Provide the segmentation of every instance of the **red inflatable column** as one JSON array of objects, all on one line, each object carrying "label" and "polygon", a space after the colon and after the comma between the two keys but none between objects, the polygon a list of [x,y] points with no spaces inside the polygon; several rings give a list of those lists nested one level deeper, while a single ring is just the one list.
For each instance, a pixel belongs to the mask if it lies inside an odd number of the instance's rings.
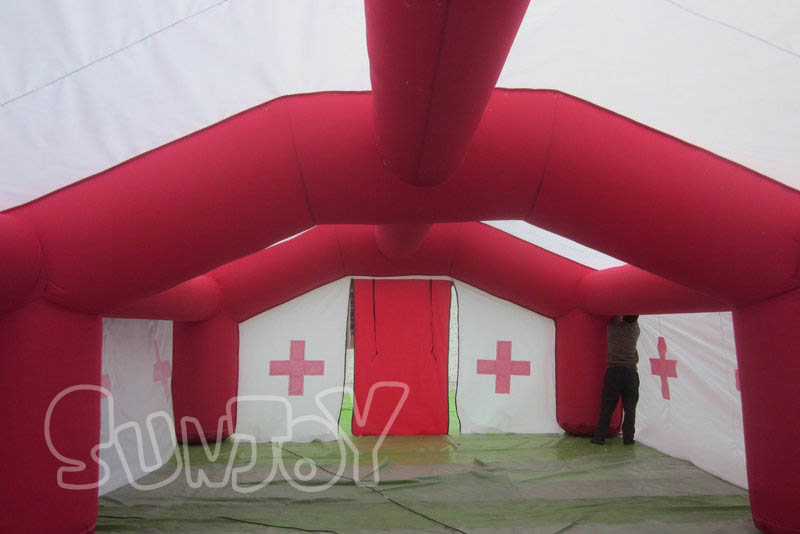
[{"label": "red inflatable column", "polygon": [[800,533],[800,484],[800,411],[798,407],[798,378],[800,374],[800,289],[791,293],[733,312],[736,344],[741,390],[748,481],[753,518],[757,527],[771,533]]},{"label": "red inflatable column", "polygon": [[[6,434],[0,442],[0,456],[4,463],[0,477],[0,500],[3,514],[0,518],[0,532],[72,534],[94,532],[97,512],[98,464],[91,459],[90,451],[100,440],[100,393],[75,386],[87,385],[89,389],[99,385],[101,373],[102,321],[97,317],[68,311],[37,301],[0,317],[0,388],[4,397],[3,424]],[[49,409],[49,430],[44,428]]]},{"label": "red inflatable column", "polygon": [[[557,420],[562,429],[569,434],[583,436],[590,436],[594,433],[600,410],[603,382],[606,366],[607,341],[606,336],[607,317],[590,315],[578,309],[556,319],[556,392]],[[619,433],[621,417],[621,409],[619,405],[612,416],[609,435]]]},{"label": "red inflatable column", "polygon": [[236,405],[231,403],[231,418],[226,418],[229,401],[238,395],[238,346],[239,336],[238,323],[225,315],[217,315],[203,322],[175,322],[173,337],[173,379],[172,386],[174,414],[179,441],[195,443],[204,439],[210,442],[226,439],[235,430],[236,418]]}]

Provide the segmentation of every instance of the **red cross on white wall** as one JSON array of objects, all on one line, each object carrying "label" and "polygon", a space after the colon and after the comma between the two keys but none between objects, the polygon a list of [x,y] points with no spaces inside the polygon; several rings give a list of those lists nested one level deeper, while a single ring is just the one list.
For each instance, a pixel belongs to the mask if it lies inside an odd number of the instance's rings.
[{"label": "red cross on white wall", "polygon": [[324,375],[324,361],[320,360],[305,360],[305,340],[290,340],[290,359],[281,361],[271,361],[269,373],[271,376],[284,375],[289,375],[289,383],[288,394],[300,396],[304,395],[304,375]]},{"label": "red cross on white wall", "polygon": [[496,356],[496,360],[485,360],[481,359],[477,360],[477,374],[495,374],[495,393],[500,394],[510,394],[511,375],[523,375],[530,376],[531,372],[531,361],[515,361],[511,359],[511,353],[512,341],[497,341]]},{"label": "red cross on white wall", "polygon": [[662,397],[666,400],[670,400],[670,394],[668,378],[677,378],[677,372],[676,370],[677,360],[670,360],[666,359],[667,345],[664,337],[659,337],[657,347],[659,354],[659,358],[650,358],[651,372],[653,375],[660,376],[661,381]]},{"label": "red cross on white wall", "polygon": [[165,397],[169,400],[170,394],[170,385],[169,380],[171,376],[171,367],[170,362],[161,360],[157,341],[154,339],[153,343],[154,343],[156,362],[153,367],[153,382],[161,382],[163,388],[165,393]]}]

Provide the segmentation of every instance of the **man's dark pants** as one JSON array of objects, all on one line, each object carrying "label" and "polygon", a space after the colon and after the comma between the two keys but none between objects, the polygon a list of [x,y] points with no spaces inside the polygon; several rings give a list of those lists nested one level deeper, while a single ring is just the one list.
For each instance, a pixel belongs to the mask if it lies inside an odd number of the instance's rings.
[{"label": "man's dark pants", "polygon": [[623,404],[624,416],[622,428],[624,442],[633,442],[635,430],[635,413],[639,395],[639,378],[637,369],[621,367],[609,367],[605,375],[602,396],[602,405],[594,440],[603,440],[608,432],[611,416],[621,395]]}]

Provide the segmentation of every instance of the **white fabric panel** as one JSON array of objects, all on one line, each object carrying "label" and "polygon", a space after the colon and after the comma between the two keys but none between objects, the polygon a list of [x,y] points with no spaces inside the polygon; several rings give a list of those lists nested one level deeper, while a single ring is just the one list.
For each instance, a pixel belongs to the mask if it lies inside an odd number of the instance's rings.
[{"label": "white fabric panel", "polygon": [[488,221],[484,223],[542,248],[576,262],[595,269],[602,269],[626,265],[626,263],[600,252],[558,235],[537,227],[525,221],[515,220],[511,221]]},{"label": "white fabric panel", "polygon": [[[797,126],[800,120],[800,57],[780,49],[752,35],[690,12],[674,2],[662,0],[617,0],[611,3],[588,0],[537,0],[528,11],[497,84],[506,87],[557,89],[587,100],[716,153],[800,190],[800,137]],[[723,9],[727,14],[725,23],[739,24],[746,19],[754,20],[745,26],[778,42],[796,41],[800,7],[799,2],[725,2],[679,2],[686,5],[703,4],[710,16]]]},{"label": "white fabric panel", "polygon": [[[667,454],[690,461],[702,469],[741,487],[747,488],[740,393],[737,389],[736,372],[737,367],[731,313],[709,313],[650,316],[642,316],[639,320],[642,332],[638,345],[639,356],[640,399],[637,411],[636,439]],[[678,378],[667,378],[669,399],[665,399],[661,376],[653,375],[651,359],[662,359],[659,349],[659,338],[664,338],[662,345],[663,359],[676,361],[674,371]]]},{"label": "white fabric panel", "polygon": [[[505,432],[510,433],[561,433],[556,420],[555,393],[555,326],[553,321],[507,301],[500,299],[459,281],[455,281],[459,314],[459,367],[456,400],[457,411],[463,433]],[[510,342],[511,375],[505,370],[493,369],[497,374],[479,374],[483,366],[492,367],[503,350],[497,342]],[[508,392],[504,392],[503,385],[499,377],[504,374],[509,377]],[[527,371],[516,367],[528,367]]]},{"label": "white fabric panel", "polygon": [[770,46],[800,55],[800,34],[797,30],[799,18],[797,0],[771,0],[756,2],[749,0],[666,0],[698,15],[728,26],[763,41]]},{"label": "white fabric panel", "polygon": [[66,2],[47,0],[27,0],[23,2],[4,2],[2,6],[3,15],[0,19],[0,35],[4,35],[3,52],[0,56],[0,70],[4,75],[0,80],[0,104],[16,99],[83,68],[189,17],[193,16],[213,5],[219,4],[221,0],[173,0],[169,2],[158,0],[138,0],[134,2],[97,2],[93,0],[70,0]]},{"label": "white fabric panel", "polygon": [[[345,372],[346,329],[351,278],[344,278],[321,287],[240,323],[239,328],[239,401],[236,433],[238,437],[253,436],[257,442],[289,440],[297,442],[337,439]],[[293,342],[305,342],[294,354],[307,363],[296,366],[311,365],[323,374],[306,374],[301,378],[295,378],[295,387],[302,383],[302,394],[293,389],[292,379],[284,373],[289,365]],[[303,369],[294,369],[299,374]]]},{"label": "white fabric panel", "polygon": [[[173,330],[171,321],[116,319],[103,318],[102,385],[111,391],[112,399],[104,397],[101,403],[101,444],[113,441],[113,446],[101,448],[99,458],[109,466],[109,478],[98,488],[101,495],[128,484],[163,465],[170,458],[176,446],[171,393],[171,382]],[[104,471],[101,463],[100,477],[102,483]]]},{"label": "white fabric panel", "polygon": [[[256,105],[283,95],[331,90],[370,90],[363,4],[360,0],[294,0],[290,2],[251,0],[231,2],[184,2],[152,10],[153,2],[121,2],[97,12],[95,2],[39,1],[24,10],[13,1],[0,4],[0,20],[6,20],[0,63],[5,73],[32,73],[3,84],[4,94],[12,100],[0,100],[0,210],[21,204]],[[58,51],[55,58],[30,61],[36,50]],[[63,35],[70,35],[70,46],[61,49]]]}]

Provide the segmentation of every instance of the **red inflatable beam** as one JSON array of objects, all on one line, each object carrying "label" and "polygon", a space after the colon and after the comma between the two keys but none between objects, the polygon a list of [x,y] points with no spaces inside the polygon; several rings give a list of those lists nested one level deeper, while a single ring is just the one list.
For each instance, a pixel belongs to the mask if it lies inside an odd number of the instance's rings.
[{"label": "red inflatable beam", "polygon": [[113,315],[192,321],[206,319],[218,306],[237,323],[307,292],[347,275],[384,277],[409,275],[450,276],[548,317],[557,318],[579,308],[592,314],[604,316],[625,313],[682,313],[720,311],[731,309],[719,301],[631,266],[595,271],[481,223],[435,224],[415,253],[391,260],[383,253],[373,237],[373,227],[360,225],[318,226],[293,239],[228,264],[165,292],[143,300]]},{"label": "red inflatable beam", "polygon": [[48,282],[44,296],[55,303],[89,313],[102,314],[118,309],[255,251],[313,225],[299,176],[286,109],[279,103],[259,107],[140,156],[65,189],[14,210],[13,214],[31,225],[39,236],[43,252],[43,263]]},{"label": "red inflatable beam", "polygon": [[181,321],[204,321],[219,311],[221,304],[221,294],[219,286],[214,278],[203,275],[182,283],[168,290],[138,301],[133,305],[105,314],[109,317],[155,319]]},{"label": "red inflatable beam", "polygon": [[419,249],[427,233],[431,227],[431,223],[407,223],[405,224],[379,225],[375,229],[375,237],[377,245],[380,251],[390,259],[395,259],[409,256]]},{"label": "red inflatable beam", "polygon": [[537,200],[528,221],[729,304],[745,305],[786,291],[800,284],[798,273],[800,217],[800,193],[734,163],[578,99],[562,96],[557,102],[550,155]]},{"label": "red inflatable beam", "polygon": [[570,261],[481,223],[435,224],[417,252],[404,258],[390,260],[379,250],[375,240],[373,227],[348,225],[316,227],[300,236],[212,271],[209,276],[217,280],[222,292],[223,310],[237,321],[242,321],[322,285],[348,275],[385,276],[419,275],[424,276],[451,276],[548,317],[557,317],[572,310],[578,303],[577,289],[583,277],[593,270]]},{"label": "red inflatable beam", "polygon": [[370,74],[374,98],[374,113],[377,146],[388,166],[406,183],[419,186],[434,186],[446,181],[461,163],[466,148],[480,120],[528,6],[530,0],[505,0],[501,2],[487,2],[483,0],[405,1],[365,0],[367,46],[370,60]]},{"label": "red inflatable beam", "polygon": [[42,269],[42,252],[37,236],[29,224],[15,216],[0,214],[0,282],[0,314],[13,310],[34,299],[41,290],[44,280]]},{"label": "red inflatable beam", "polygon": [[730,311],[731,307],[717,300],[632,266],[628,265],[591,272],[582,280],[580,291],[580,308],[590,313],[598,315],[686,313],[725,311]]}]

